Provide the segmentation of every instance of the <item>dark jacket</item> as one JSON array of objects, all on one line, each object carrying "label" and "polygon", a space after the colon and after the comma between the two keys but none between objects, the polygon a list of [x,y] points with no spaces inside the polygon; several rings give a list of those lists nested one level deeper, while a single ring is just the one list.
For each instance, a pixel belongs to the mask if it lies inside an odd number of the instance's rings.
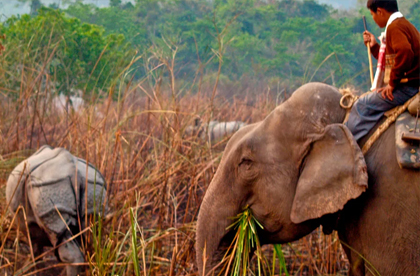
[{"label": "dark jacket", "polygon": [[[404,85],[415,87],[420,87],[420,33],[406,18],[398,18],[388,26],[386,36],[386,67],[390,67],[391,69],[389,77],[389,84],[393,87]],[[380,45],[376,44],[371,48],[374,58],[378,58]]]}]

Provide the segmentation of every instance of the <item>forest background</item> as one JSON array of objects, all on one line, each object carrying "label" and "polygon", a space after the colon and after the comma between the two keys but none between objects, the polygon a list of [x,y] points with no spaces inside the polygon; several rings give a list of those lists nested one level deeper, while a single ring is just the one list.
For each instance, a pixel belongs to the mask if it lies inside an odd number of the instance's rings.
[{"label": "forest background", "polygon": [[[379,36],[380,32],[366,8],[355,11],[336,10],[330,6],[312,0],[298,1],[291,0],[275,1],[248,0],[244,1],[168,0],[138,0],[133,3],[111,0],[109,7],[101,8],[81,1],[69,2],[65,10],[58,10],[58,4],[50,4],[48,8],[43,7],[39,0],[28,1],[20,0],[31,4],[31,15],[11,16],[0,25],[0,33],[6,35],[6,45],[11,49],[21,43],[29,46],[28,54],[41,44],[48,44],[52,47],[60,40],[59,45],[48,65],[55,80],[56,90],[62,93],[68,93],[76,88],[91,91],[109,87],[124,67],[130,63],[134,56],[142,56],[128,72],[137,80],[142,80],[149,72],[150,56],[169,61],[175,59],[173,76],[187,84],[191,82],[198,74],[214,80],[221,60],[220,88],[227,94],[241,94],[239,90],[256,91],[263,87],[278,91],[291,90],[304,83],[311,81],[322,81],[336,86],[351,85],[365,92],[369,86],[368,59],[361,35],[364,29],[361,16],[366,14],[369,30]],[[400,1],[406,17],[418,28],[420,27],[420,1]],[[19,80],[6,82],[3,77],[4,87],[12,89],[18,85]],[[5,57],[8,65],[14,66],[13,58],[21,58],[10,54]],[[32,34],[42,31],[45,35],[36,37],[34,42]],[[101,63],[95,64],[102,52]],[[186,92],[181,84],[179,92]],[[157,70],[158,74],[169,74]],[[107,50],[102,53],[106,45]]]}]

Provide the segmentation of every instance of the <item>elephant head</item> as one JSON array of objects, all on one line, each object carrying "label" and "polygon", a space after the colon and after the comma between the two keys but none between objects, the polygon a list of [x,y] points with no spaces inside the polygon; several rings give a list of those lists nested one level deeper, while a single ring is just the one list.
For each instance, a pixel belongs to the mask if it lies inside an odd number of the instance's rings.
[{"label": "elephant head", "polygon": [[262,121],[242,128],[228,142],[220,164],[203,200],[198,217],[196,250],[198,266],[200,275],[209,273],[220,260],[232,240],[232,233],[226,228],[234,222],[230,219],[240,212],[248,205],[254,215],[264,228],[259,235],[262,243],[284,243],[296,240],[308,234],[321,224],[326,215],[337,213],[351,199],[357,198],[367,187],[367,167],[362,153],[349,130],[342,123],[346,113],[339,105],[341,94],[333,87],[319,83],[309,83],[297,89],[291,97],[273,111]]}]

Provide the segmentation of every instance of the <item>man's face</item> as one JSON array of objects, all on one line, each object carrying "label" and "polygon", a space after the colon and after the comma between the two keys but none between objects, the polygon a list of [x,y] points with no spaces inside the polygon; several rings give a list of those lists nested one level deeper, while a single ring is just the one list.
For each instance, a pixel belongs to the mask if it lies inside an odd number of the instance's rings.
[{"label": "man's face", "polygon": [[389,16],[387,17],[385,12],[386,11],[381,8],[378,8],[376,12],[372,12],[374,11],[370,10],[370,14],[371,13],[373,19],[377,25],[381,28],[387,27],[386,26]]}]

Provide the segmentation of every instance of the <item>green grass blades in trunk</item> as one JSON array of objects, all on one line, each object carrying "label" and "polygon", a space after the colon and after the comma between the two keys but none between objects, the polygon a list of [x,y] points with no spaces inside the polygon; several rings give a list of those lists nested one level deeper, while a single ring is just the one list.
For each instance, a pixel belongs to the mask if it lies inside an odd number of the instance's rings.
[{"label": "green grass blades in trunk", "polygon": [[276,256],[279,258],[279,275],[283,275],[283,273],[288,276],[289,274],[287,270],[284,256],[280,245],[278,244],[273,246],[273,261],[271,270],[265,257],[258,237],[258,228],[264,229],[262,225],[257,220],[253,215],[250,208],[246,207],[243,212],[233,218],[234,222],[226,229],[235,229],[235,235],[233,240],[222,261],[224,264],[224,274],[220,273],[219,275],[246,276],[249,269],[250,258],[249,258],[251,250],[255,250],[257,258],[258,275],[274,275],[276,265],[275,267]]}]

